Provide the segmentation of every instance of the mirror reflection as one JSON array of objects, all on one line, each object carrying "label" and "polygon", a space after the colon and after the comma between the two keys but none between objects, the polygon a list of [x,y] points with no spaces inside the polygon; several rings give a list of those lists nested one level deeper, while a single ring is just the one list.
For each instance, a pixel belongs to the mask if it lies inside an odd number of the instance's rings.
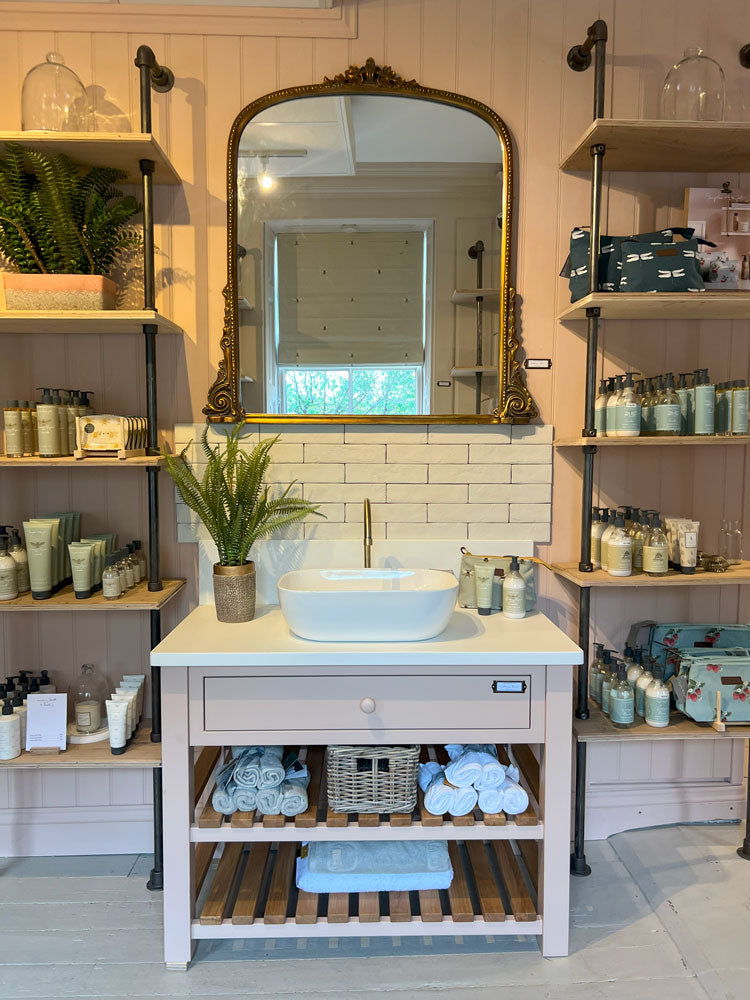
[{"label": "mirror reflection", "polygon": [[240,397],[246,413],[398,415],[491,413],[498,404],[499,297],[503,183],[501,144],[488,122],[464,109],[430,101],[379,94],[316,96],[274,104],[249,121],[240,136],[238,156],[237,275],[238,298]]}]

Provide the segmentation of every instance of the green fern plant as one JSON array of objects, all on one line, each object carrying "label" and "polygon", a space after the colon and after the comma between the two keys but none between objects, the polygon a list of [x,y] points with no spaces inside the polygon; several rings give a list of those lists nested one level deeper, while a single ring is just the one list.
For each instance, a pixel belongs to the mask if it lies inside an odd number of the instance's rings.
[{"label": "green fern plant", "polygon": [[140,248],[142,241],[140,233],[128,225],[141,207],[133,196],[123,194],[115,185],[126,178],[125,172],[109,167],[80,167],[63,154],[49,154],[8,142],[0,162],[0,254],[5,264],[23,273],[62,273],[107,275],[123,251]]},{"label": "green fern plant", "polygon": [[246,563],[251,546],[258,540],[310,514],[323,517],[317,506],[289,494],[294,483],[285,488],[279,497],[272,497],[264,479],[270,460],[270,451],[279,436],[264,439],[248,454],[240,449],[240,437],[244,424],[238,423],[226,437],[226,447],[210,446],[207,439],[208,426],[204,429],[201,444],[207,464],[201,479],[197,477],[186,456],[190,444],[178,456],[162,451],[167,470],[185,504],[200,517],[217,546],[220,566],[238,566]]}]

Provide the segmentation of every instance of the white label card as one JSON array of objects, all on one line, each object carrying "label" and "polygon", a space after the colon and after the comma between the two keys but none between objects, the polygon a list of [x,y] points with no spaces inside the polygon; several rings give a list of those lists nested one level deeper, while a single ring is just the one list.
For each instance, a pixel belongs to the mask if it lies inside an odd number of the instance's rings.
[{"label": "white label card", "polygon": [[66,750],[67,710],[67,694],[28,694],[26,703],[27,707],[26,751],[41,748],[45,749],[57,747],[61,750]]}]

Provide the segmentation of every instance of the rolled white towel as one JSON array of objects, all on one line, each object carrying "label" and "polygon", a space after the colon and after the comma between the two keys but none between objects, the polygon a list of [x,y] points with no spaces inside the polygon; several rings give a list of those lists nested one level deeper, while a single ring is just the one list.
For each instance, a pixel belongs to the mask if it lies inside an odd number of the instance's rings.
[{"label": "rolled white towel", "polygon": [[285,816],[295,816],[305,811],[308,806],[308,797],[307,790],[309,783],[309,776],[284,780],[280,788],[281,798],[280,812]]},{"label": "rolled white towel", "polygon": [[260,762],[261,758],[257,753],[245,752],[237,759],[234,771],[233,778],[238,787],[252,789],[256,789],[260,783],[261,773]]},{"label": "rolled white towel", "polygon": [[470,786],[462,788],[456,787],[446,781],[446,776],[442,767],[434,761],[420,765],[418,782],[424,793],[424,804],[428,812],[435,815],[442,815],[447,812],[454,816],[461,816],[471,812],[477,802],[477,794],[475,789]]},{"label": "rolled white towel", "polygon": [[492,787],[483,789],[478,792],[478,804],[483,813],[498,813],[503,810],[504,796],[504,789],[501,787]]},{"label": "rolled white towel", "polygon": [[258,789],[262,788],[267,789],[279,786],[284,779],[285,775],[285,770],[282,764],[283,747],[279,746],[270,746],[265,748],[259,760],[260,774]]},{"label": "rolled white towel", "polygon": [[257,791],[257,800],[256,807],[259,813],[263,815],[280,815],[282,799],[281,787],[278,785],[273,787],[259,788]]},{"label": "rolled white towel", "polygon": [[479,791],[499,788],[505,779],[506,775],[506,769],[497,759],[488,754],[482,754],[486,759],[483,765],[482,774],[479,781],[475,782],[475,788]]},{"label": "rolled white towel", "polygon": [[257,790],[253,788],[243,787],[236,787],[234,794],[234,801],[237,810],[244,812],[251,812],[255,810],[257,805]]},{"label": "rolled white towel", "polygon": [[212,797],[212,805],[215,810],[225,815],[231,815],[237,808],[234,798],[236,787],[233,779],[234,761],[229,761],[217,772],[215,788]]},{"label": "rolled white towel", "polygon": [[506,778],[500,789],[503,793],[503,811],[509,815],[516,815],[525,811],[529,804],[529,798],[527,793],[523,787],[518,783],[519,773],[517,768],[511,766],[507,770]]},{"label": "rolled white towel", "polygon": [[471,812],[477,804],[478,798],[476,789],[473,786],[454,788],[454,800],[448,810],[452,816],[464,816]]},{"label": "rolled white towel", "polygon": [[452,762],[445,768],[447,780],[460,787],[465,787],[472,783],[477,790],[499,787],[505,777],[505,768],[498,762],[496,746],[490,744],[448,744],[445,748]]}]

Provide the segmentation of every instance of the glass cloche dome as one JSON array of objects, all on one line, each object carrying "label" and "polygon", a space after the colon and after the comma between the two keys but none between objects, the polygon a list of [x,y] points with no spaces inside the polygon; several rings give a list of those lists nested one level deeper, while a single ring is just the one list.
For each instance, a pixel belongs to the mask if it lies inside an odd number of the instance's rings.
[{"label": "glass cloche dome", "polygon": [[724,121],[725,89],[724,74],[720,64],[706,55],[700,45],[686,48],[683,59],[674,65],[665,78],[661,96],[661,118],[668,120],[695,121]]},{"label": "glass cloche dome", "polygon": [[88,96],[81,80],[64,62],[64,58],[59,53],[48,53],[45,61],[32,68],[25,77],[22,90],[22,130],[70,131],[77,132],[89,131],[93,128]]}]

